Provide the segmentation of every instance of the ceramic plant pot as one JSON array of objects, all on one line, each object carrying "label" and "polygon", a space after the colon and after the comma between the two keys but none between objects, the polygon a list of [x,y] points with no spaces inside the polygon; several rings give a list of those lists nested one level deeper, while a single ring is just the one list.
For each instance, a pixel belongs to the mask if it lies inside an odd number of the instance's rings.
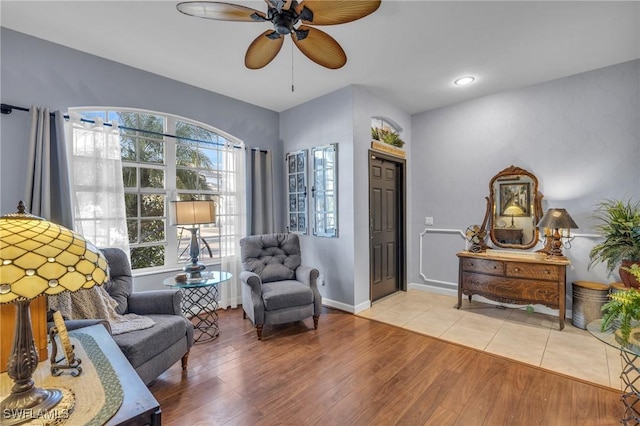
[{"label": "ceramic plant pot", "polygon": [[621,266],[619,270],[619,274],[621,279],[625,286],[625,287],[629,287],[640,288],[640,282],[636,278],[636,277],[626,270],[622,269],[624,267],[629,267],[633,264],[640,264],[640,261],[623,260]]}]

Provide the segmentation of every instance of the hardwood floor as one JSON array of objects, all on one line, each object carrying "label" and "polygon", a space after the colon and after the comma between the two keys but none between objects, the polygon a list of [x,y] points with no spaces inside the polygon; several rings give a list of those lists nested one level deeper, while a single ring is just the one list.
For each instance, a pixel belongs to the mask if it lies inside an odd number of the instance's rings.
[{"label": "hardwood floor", "polygon": [[289,325],[265,327],[265,340],[259,341],[249,320],[243,320],[241,309],[219,311],[221,335],[214,341],[195,345],[191,350],[188,373],[183,374],[178,363],[157,379],[149,388],[161,405],[163,425],[486,425],[618,425],[623,408],[619,392],[523,364],[325,307],[318,330],[313,330],[311,319]]}]

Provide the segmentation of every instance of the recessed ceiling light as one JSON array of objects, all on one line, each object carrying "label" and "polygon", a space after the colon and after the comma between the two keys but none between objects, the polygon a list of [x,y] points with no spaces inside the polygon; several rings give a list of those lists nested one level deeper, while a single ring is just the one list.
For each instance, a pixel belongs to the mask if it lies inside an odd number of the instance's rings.
[{"label": "recessed ceiling light", "polygon": [[475,77],[471,76],[466,76],[456,79],[454,82],[455,85],[462,86],[467,85],[471,83],[475,80]]}]

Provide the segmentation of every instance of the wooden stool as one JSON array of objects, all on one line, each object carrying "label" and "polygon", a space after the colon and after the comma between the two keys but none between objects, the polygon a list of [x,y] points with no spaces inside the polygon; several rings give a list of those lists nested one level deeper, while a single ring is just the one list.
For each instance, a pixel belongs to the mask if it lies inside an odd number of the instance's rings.
[{"label": "wooden stool", "polygon": [[572,319],[572,325],[585,330],[588,323],[597,319],[602,318],[601,308],[608,302],[609,285],[595,282],[583,281],[577,281],[573,283],[573,296]]}]

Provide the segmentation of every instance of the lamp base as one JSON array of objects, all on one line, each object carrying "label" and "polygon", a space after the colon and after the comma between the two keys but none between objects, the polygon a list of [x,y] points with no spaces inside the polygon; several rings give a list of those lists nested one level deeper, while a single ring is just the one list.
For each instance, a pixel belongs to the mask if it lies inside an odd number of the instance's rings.
[{"label": "lamp base", "polygon": [[200,278],[202,277],[201,272],[207,268],[204,264],[198,262],[196,263],[192,263],[184,266],[183,269],[188,275],[190,279]]},{"label": "lamp base", "polygon": [[0,413],[2,413],[2,424],[7,426],[20,424],[39,417],[40,416],[57,405],[61,400],[63,395],[62,391],[55,389],[48,389],[32,387],[28,391],[12,393],[0,403]]}]

